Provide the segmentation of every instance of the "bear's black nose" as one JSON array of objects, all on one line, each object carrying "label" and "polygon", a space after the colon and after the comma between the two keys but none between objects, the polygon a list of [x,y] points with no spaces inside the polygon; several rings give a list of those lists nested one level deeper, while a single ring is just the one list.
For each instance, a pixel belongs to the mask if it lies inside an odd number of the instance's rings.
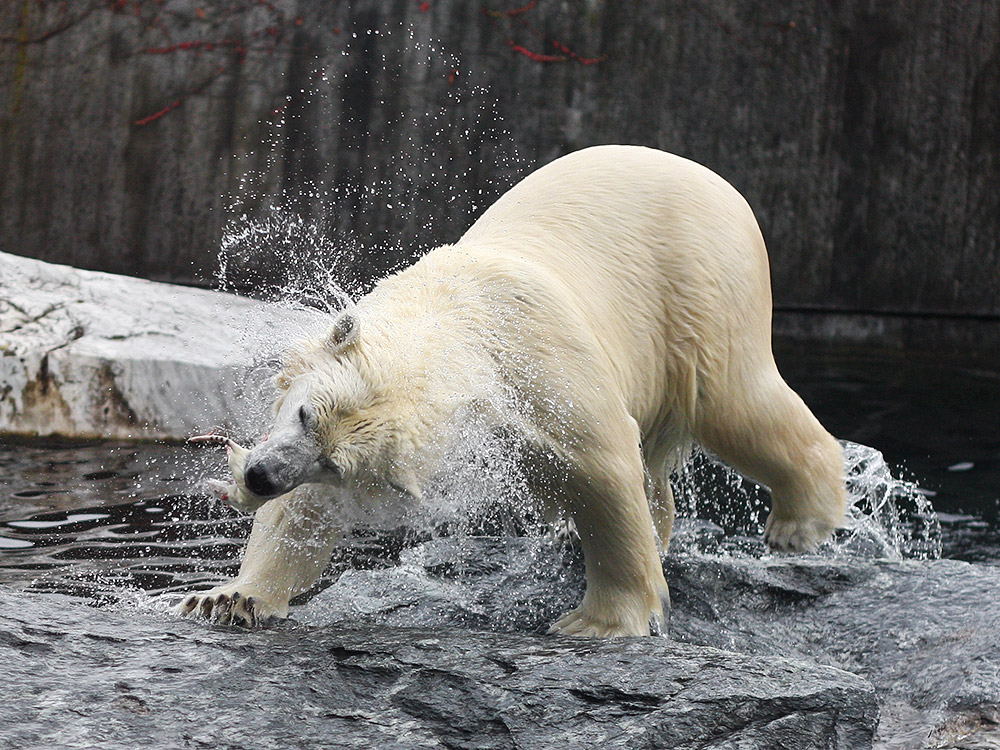
[{"label": "bear's black nose", "polygon": [[274,485],[269,477],[267,472],[261,464],[254,464],[245,469],[244,481],[248,489],[253,493],[260,496],[268,496],[276,494]]}]

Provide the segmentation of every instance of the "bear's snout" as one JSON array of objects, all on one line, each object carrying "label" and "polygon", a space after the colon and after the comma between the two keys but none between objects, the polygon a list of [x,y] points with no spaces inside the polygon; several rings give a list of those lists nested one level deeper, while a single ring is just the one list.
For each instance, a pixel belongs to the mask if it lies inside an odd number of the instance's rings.
[{"label": "bear's snout", "polygon": [[269,439],[259,444],[249,452],[244,465],[242,480],[247,491],[259,498],[270,499],[289,492],[303,483],[314,481],[321,475],[321,452],[318,446],[304,435],[297,424],[272,431]]},{"label": "bear's snout", "polygon": [[275,485],[264,466],[259,463],[255,463],[246,468],[244,476],[244,481],[247,488],[256,495],[265,497],[277,494]]}]

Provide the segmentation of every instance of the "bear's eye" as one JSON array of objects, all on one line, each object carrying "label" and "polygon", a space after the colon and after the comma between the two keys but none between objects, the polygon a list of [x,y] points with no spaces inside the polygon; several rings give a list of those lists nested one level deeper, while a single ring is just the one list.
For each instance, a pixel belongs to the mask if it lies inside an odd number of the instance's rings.
[{"label": "bear's eye", "polygon": [[310,428],[309,427],[310,419],[310,412],[306,405],[301,405],[298,414],[301,425],[306,429]]}]

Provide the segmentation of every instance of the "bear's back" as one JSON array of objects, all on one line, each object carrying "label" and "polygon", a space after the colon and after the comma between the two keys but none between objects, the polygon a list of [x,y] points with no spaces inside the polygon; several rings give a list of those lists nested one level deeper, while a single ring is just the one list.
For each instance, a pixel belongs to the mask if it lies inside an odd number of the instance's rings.
[{"label": "bear's back", "polygon": [[474,382],[483,368],[476,364],[477,349],[491,352],[484,365],[527,357],[556,357],[555,370],[567,362],[567,352],[575,351],[589,378],[615,387],[644,432],[657,429],[665,408],[693,422],[697,394],[705,383],[735,375],[735,369],[763,372],[774,367],[770,351],[770,289],[766,253],[754,215],[741,195],[720,177],[689,160],[652,149],[626,146],[601,146],[570,154],[538,170],[499,198],[457,243],[438,248],[407,269],[384,280],[358,304],[369,337],[382,336],[393,361],[413,360],[416,370],[439,360]]},{"label": "bear's back", "polygon": [[712,171],[688,159],[654,149],[636,146],[595,146],[561,157],[526,177],[489,208],[456,245],[491,249],[494,253],[507,253],[542,265],[577,286],[585,297],[646,294],[651,286],[669,285],[671,294],[697,297],[691,301],[714,305],[720,300],[710,299],[713,288],[731,302],[736,298],[770,296],[768,264],[763,240],[752,210],[736,189]]},{"label": "bear's back", "polygon": [[523,179],[491,206],[454,246],[494,257],[507,256],[538,265],[556,278],[574,296],[598,336],[647,349],[651,338],[671,348],[681,340],[719,341],[745,331],[749,339],[770,342],[770,280],[765,246],[753,212],[739,192],[714,172],[690,160],[648,147],[610,145],[587,148],[557,159]]}]

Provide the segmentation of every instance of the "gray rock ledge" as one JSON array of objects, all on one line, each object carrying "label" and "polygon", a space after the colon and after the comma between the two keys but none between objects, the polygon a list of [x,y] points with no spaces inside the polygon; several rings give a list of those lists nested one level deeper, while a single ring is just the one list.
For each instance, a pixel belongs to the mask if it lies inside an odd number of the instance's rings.
[{"label": "gray rock ledge", "polygon": [[0,253],[0,433],[34,436],[56,435],[77,438],[180,439],[213,427],[240,431],[254,418],[246,404],[260,396],[248,391],[247,373],[259,360],[320,328],[323,315],[301,312],[221,293],[72,268]]},{"label": "gray rock ledge", "polygon": [[440,629],[307,627],[288,623],[276,629],[252,632],[196,624],[151,611],[129,612],[96,609],[61,595],[17,594],[0,590],[0,648],[4,662],[0,733],[6,747],[87,748],[119,747],[332,748],[670,748],[674,750],[728,748],[822,748],[850,750],[870,747],[879,712],[872,685],[850,673],[773,658],[753,657],[653,638],[600,641],[498,634]]}]

